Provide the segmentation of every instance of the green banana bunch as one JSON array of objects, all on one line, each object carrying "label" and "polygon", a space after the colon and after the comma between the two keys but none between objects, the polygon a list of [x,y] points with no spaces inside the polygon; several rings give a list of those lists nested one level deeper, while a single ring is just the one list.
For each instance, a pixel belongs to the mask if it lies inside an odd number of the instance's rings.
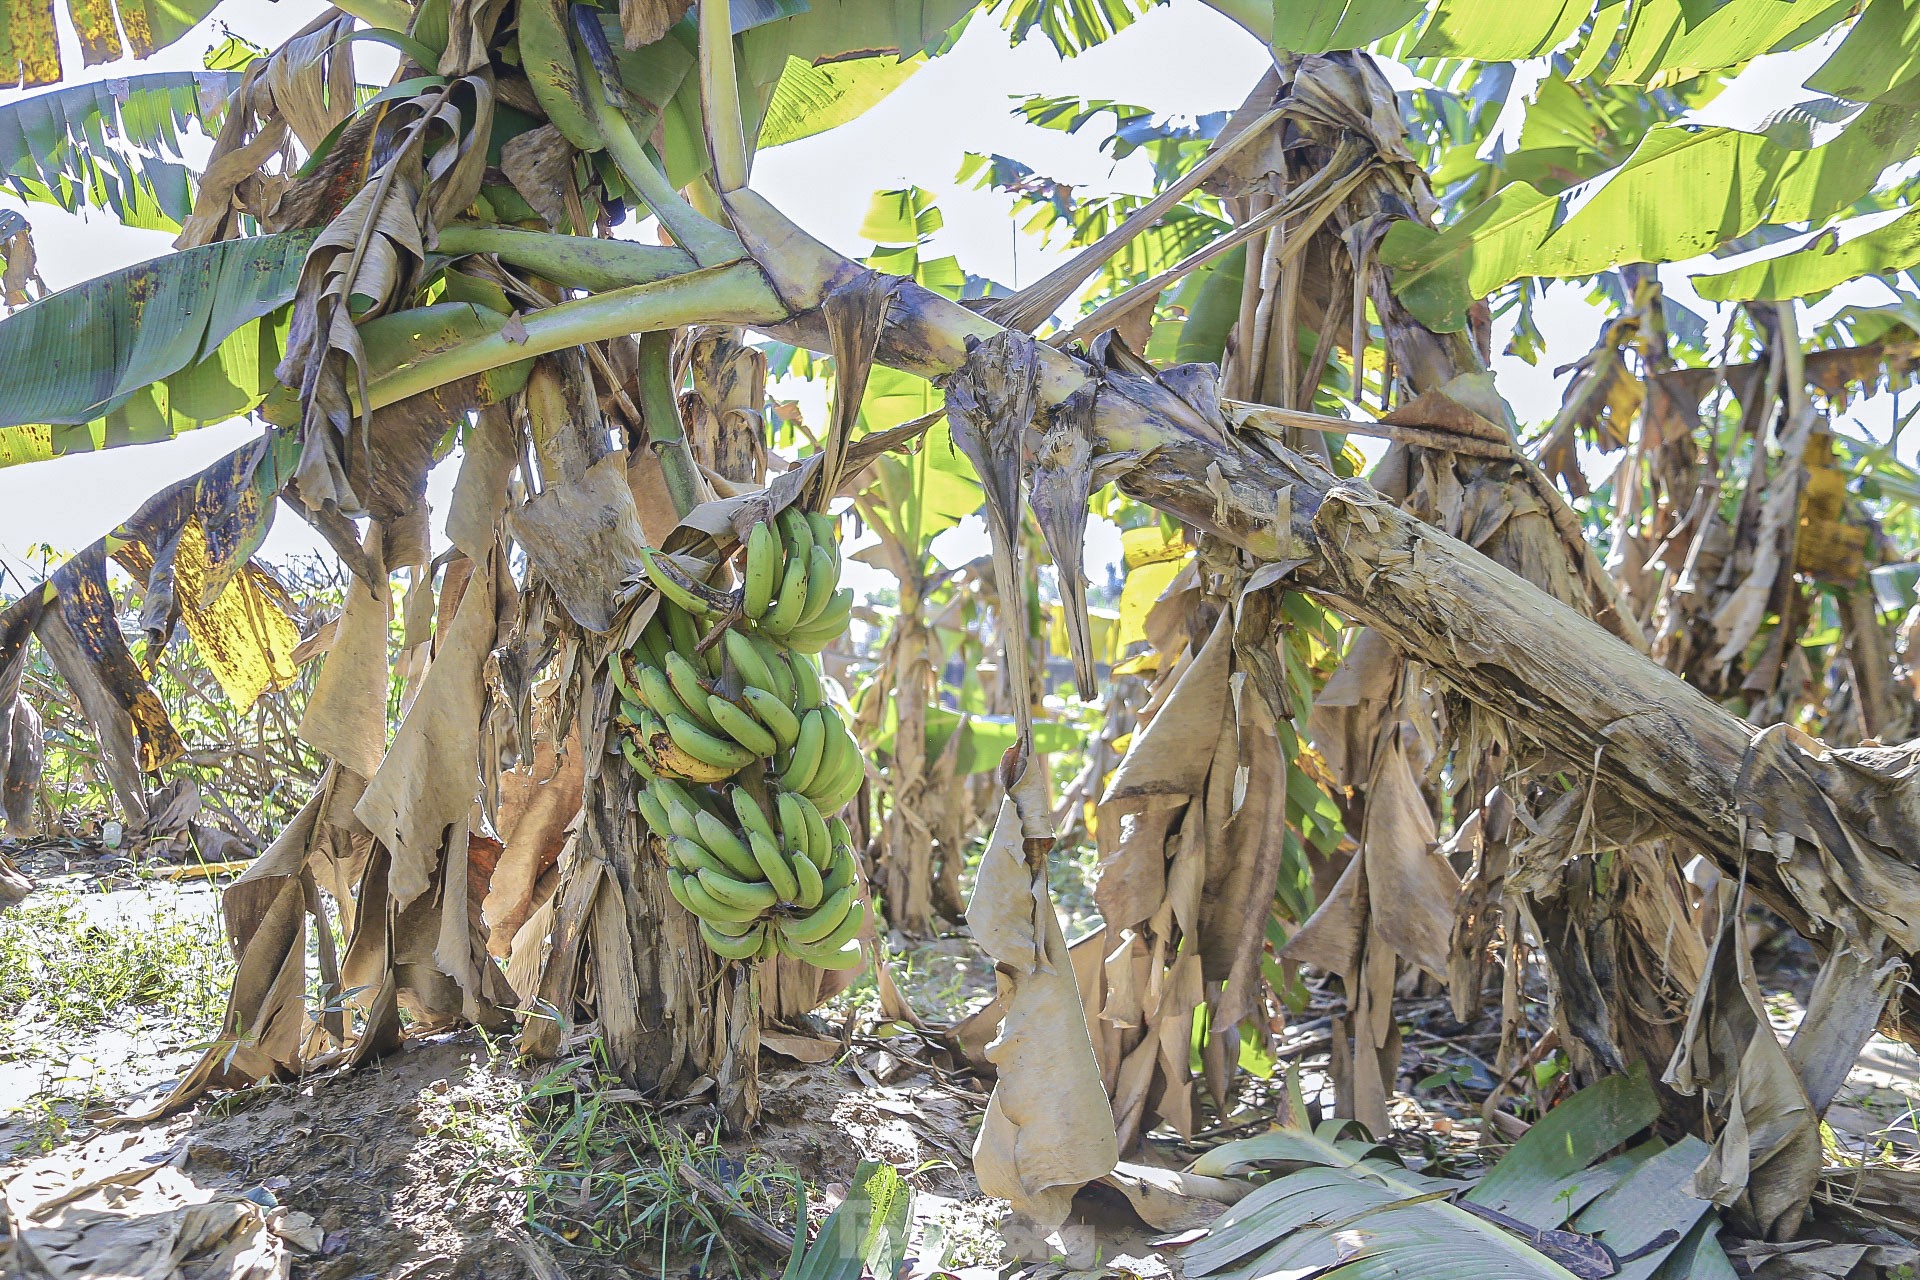
[{"label": "green banana bunch", "polygon": [[740,609],[750,626],[803,653],[816,653],[846,631],[851,615],[853,591],[838,587],[842,567],[834,518],[822,513],[805,513],[788,506],[770,522],[756,523],[745,542]]},{"label": "green banana bunch", "polygon": [[826,968],[844,968],[860,962],[857,936],[866,916],[858,897],[853,853],[843,821],[826,819],[807,797],[788,791],[773,792],[771,812],[746,786],[727,787],[724,799],[738,825],[727,819],[711,787],[686,787],[671,778],[655,776],[641,789],[636,804],[645,822],[667,849],[669,892],[698,922],[702,939],[717,956],[737,960],[768,958],[777,952]]},{"label": "green banana bunch", "polygon": [[[836,813],[856,794],[866,774],[860,749],[825,695],[816,653],[849,625],[852,592],[838,588],[841,565],[834,519],[789,508],[751,528],[743,549],[740,588],[731,595],[694,576],[683,561],[649,548],[641,558],[657,596],[654,615],[633,645],[610,660],[610,679],[618,691],[612,744],[648,785],[637,805],[660,838],[685,841],[726,865],[681,868],[681,885],[691,899],[706,906],[699,892],[736,912],[749,905],[730,884],[704,885],[699,876],[769,887],[784,910],[810,913],[832,897],[826,886],[834,846],[823,815]],[[696,823],[690,794],[724,782],[761,764],[781,822],[763,829],[750,812],[709,813],[706,825],[740,820],[730,840]],[[670,803],[656,795],[655,784],[674,787]],[[741,949],[745,933],[735,929],[730,949]],[[711,919],[714,928],[745,922]],[[795,945],[816,947],[819,939],[806,938]],[[795,869],[792,852],[809,865]],[[769,952],[779,944],[767,934]]]},{"label": "green banana bunch", "polygon": [[621,696],[615,711],[641,758],[652,771],[696,782],[719,782],[755,762],[792,752],[801,736],[801,711],[817,706],[822,698],[818,667],[803,655],[782,652],[766,635],[727,628],[709,642],[696,618],[674,601],[663,598],[639,641],[628,652],[615,655],[609,670]]}]

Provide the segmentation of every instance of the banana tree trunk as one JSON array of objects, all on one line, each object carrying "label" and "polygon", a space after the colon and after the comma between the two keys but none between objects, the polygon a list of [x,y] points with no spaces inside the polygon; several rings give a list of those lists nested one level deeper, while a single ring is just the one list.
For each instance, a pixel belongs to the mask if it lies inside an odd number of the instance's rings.
[{"label": "banana tree trunk", "polygon": [[934,809],[926,742],[927,716],[934,684],[931,637],[924,618],[924,579],[916,573],[901,577],[898,618],[885,661],[897,723],[887,778],[888,804],[879,872],[889,923],[912,937],[931,936],[934,922]]}]

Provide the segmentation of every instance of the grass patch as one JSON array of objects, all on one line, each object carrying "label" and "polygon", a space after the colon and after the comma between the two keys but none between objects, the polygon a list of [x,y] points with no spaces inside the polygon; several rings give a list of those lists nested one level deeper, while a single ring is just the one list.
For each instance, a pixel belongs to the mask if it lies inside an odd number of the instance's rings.
[{"label": "grass patch", "polygon": [[556,1064],[522,1087],[509,1072],[494,1073],[483,1095],[470,1086],[422,1103],[431,1136],[458,1140],[473,1149],[473,1164],[463,1179],[512,1177],[524,1194],[524,1226],[580,1274],[627,1273],[629,1267],[667,1275],[694,1263],[702,1274],[761,1275],[770,1261],[742,1244],[747,1236],[725,1207],[696,1192],[679,1173],[688,1165],[749,1212],[792,1231],[798,1173],[760,1153],[731,1156],[713,1134],[684,1132],[649,1109],[606,1066],[602,1044],[596,1039],[583,1053]]},{"label": "grass patch", "polygon": [[88,1032],[117,1022],[129,1010],[161,1009],[170,1017],[212,1028],[222,1014],[233,967],[217,917],[184,911],[173,901],[155,901],[151,911],[127,912],[102,921],[83,907],[79,894],[50,894],[24,903],[0,918],[0,1057],[18,1057],[24,1045],[53,1033]]}]

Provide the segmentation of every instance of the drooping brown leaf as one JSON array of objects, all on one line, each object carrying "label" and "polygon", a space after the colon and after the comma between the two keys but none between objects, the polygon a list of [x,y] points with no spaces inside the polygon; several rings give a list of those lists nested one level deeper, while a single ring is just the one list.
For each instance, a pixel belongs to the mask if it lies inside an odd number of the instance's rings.
[{"label": "drooping brown leaf", "polygon": [[[464,825],[479,796],[479,737],[485,705],[484,664],[495,643],[498,602],[495,597],[497,568],[491,558],[474,572],[447,634],[439,639],[435,659],[414,702],[354,813],[392,853],[391,893],[402,910],[429,887],[437,874],[445,879],[450,857],[464,882],[467,846]],[[457,842],[449,836],[458,827]]]},{"label": "drooping brown leaf", "polygon": [[552,724],[550,716],[535,720],[531,761],[502,775],[499,783],[498,828],[505,847],[491,877],[483,910],[489,929],[489,950],[496,956],[507,955],[514,938],[535,904],[535,889],[543,874],[556,863],[580,804],[584,772],[577,738],[558,738],[565,727]]},{"label": "drooping brown leaf", "polygon": [[619,11],[623,41],[627,49],[634,50],[659,40],[692,6],[692,0],[621,0]]},{"label": "drooping brown leaf", "polygon": [[[272,231],[284,226],[275,216],[290,185],[294,138],[310,153],[351,110],[355,99],[351,17],[328,12],[249,68],[233,98],[196,190],[194,208],[175,243],[176,249],[203,245],[239,234],[239,216],[250,215]],[[343,142],[329,159],[349,160],[365,152]],[[283,157],[282,172],[274,173],[268,162],[277,156]]]},{"label": "drooping brown leaf", "polygon": [[1723,1124],[1711,1154],[1695,1175],[1693,1193],[1736,1209],[1764,1239],[1786,1239],[1795,1234],[1820,1172],[1821,1152],[1818,1117],[1768,1019],[1744,936],[1744,893],[1735,881],[1723,881],[1720,888],[1720,925],[1705,980],[1696,995],[1679,1050],[1665,1077],[1668,1083],[1683,1090],[1708,1089]]},{"label": "drooping brown leaf", "polygon": [[363,553],[375,572],[372,581],[355,576],[346,587],[346,599],[333,642],[297,730],[302,740],[361,778],[370,778],[378,771],[387,746],[386,707],[388,629],[391,604],[384,553],[384,531],[378,521],[369,525]]},{"label": "drooping brown leaf", "polygon": [[980,944],[994,957],[1007,1007],[1000,1035],[983,1050],[1000,1072],[972,1156],[982,1192],[1010,1199],[1016,1209],[1051,1227],[1063,1221],[1079,1187],[1110,1172],[1118,1158],[1113,1115],[1092,1049],[1070,958],[1046,889],[1045,860],[1051,838],[1029,838],[1021,806],[1008,794],[983,857],[981,875],[967,914]]},{"label": "drooping brown leaf", "polygon": [[[409,303],[436,230],[466,209],[477,194],[483,174],[494,103],[491,81],[486,75],[470,75],[392,107],[379,118],[377,152],[391,146],[392,158],[352,197],[315,240],[303,268],[284,357],[276,372],[281,381],[300,390],[302,454],[296,470],[299,498],[309,507],[352,515],[371,509],[371,483],[393,468],[402,472],[401,493],[412,491],[419,462],[394,468],[376,455],[382,440],[373,434],[367,392],[369,357],[358,326]],[[355,454],[366,478],[354,486]]]},{"label": "drooping brown leaf", "polygon": [[[49,581],[58,594],[55,609],[89,674],[83,678],[105,692],[123,717],[129,720],[140,747],[131,764],[141,773],[152,773],[179,758],[185,750],[166,712],[129,652],[120,632],[116,605],[105,577],[105,545],[102,541],[82,550],[54,572]],[[77,677],[65,668],[73,656],[49,646],[49,654],[70,681]],[[86,706],[90,718],[97,713],[94,706]],[[41,637],[46,644],[45,620]]]}]

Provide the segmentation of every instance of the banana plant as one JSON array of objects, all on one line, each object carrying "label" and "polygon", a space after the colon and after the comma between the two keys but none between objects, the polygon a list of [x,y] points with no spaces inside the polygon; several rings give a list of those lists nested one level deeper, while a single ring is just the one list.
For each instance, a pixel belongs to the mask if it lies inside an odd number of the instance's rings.
[{"label": "banana plant", "polygon": [[[728,1124],[748,1124],[757,1106],[758,971],[703,944],[634,808],[642,771],[620,764],[612,671],[674,588],[718,610],[744,537],[783,510],[814,508],[929,422],[856,430],[875,367],[941,381],[953,439],[982,485],[1014,738],[968,919],[1002,979],[996,1086],[975,1154],[983,1188],[1053,1222],[1141,1129],[1156,1044],[1121,1037],[1124,991],[1170,990],[1182,1016],[1233,1027],[1257,1009],[1274,860],[1284,855],[1291,677],[1277,655],[1288,592],[1305,589],[1366,630],[1380,666],[1345,665],[1360,855],[1286,947],[1346,980],[1341,1053],[1383,1099],[1400,962],[1447,973],[1455,892],[1424,785],[1428,731],[1444,728],[1461,830],[1501,794],[1581,816],[1580,794],[1617,800],[1578,820],[1580,893],[1536,896],[1561,981],[1656,970],[1685,915],[1658,827],[1717,866],[1809,938],[1857,1010],[1914,998],[1878,985],[1920,949],[1901,895],[1859,886],[1911,884],[1913,846],[1873,760],[1842,773],[1787,732],[1760,733],[1649,660],[1624,600],[1560,495],[1528,463],[1466,327],[1482,296],[1520,278],[1586,277],[1616,263],[1693,256],[1775,225],[1830,226],[1915,151],[1910,42],[1888,5],[1677,4],[1519,7],[1458,0],[1280,7],[1221,0],[1215,6],[1277,51],[1274,67],[1191,168],[1031,289],[962,306],[913,233],[888,274],[845,259],[792,224],[750,181],[782,84],[848,116],[883,93],[899,63],[948,48],[972,5],[702,0],[698,8],[353,0],[354,22],[400,34],[404,75],[375,102],[328,92],[325,59],[261,60],[302,92],[235,94],[174,257],[37,302],[0,322],[1,444],[25,461],[258,411],[274,433],[140,528],[157,566],[169,540],[236,572],[262,519],[234,495],[282,496],[328,535],[356,578],[304,732],[331,760],[327,781],[229,903],[241,965],[222,1041],[170,1098],[302,1070],[319,1053],[357,1062],[398,1042],[402,1018],[499,1023],[529,1005],[557,1015],[522,1027],[529,1049],[549,1049],[589,1003],[622,1074],[667,1095],[707,1078]],[[1187,658],[1148,728],[1177,739],[1156,753],[1140,732],[1107,794],[1134,807],[1141,902],[1161,872],[1174,916],[1215,913],[1162,973],[1133,973],[1088,1019],[1045,881],[1053,834],[1029,691],[1039,614],[1029,527],[1059,565],[1077,566],[1090,494],[1112,482],[1195,532],[1194,582],[1174,609]],[[1443,223],[1368,42],[1415,56],[1509,61],[1576,47],[1569,80],[1673,84],[1817,39],[1849,22],[1817,80],[1861,110],[1817,104],[1787,131],[1660,122],[1578,190],[1502,185]],[[1678,973],[1651,1020],[1596,985],[1579,988],[1566,1038],[1587,1072],[1687,1047],[1690,1081],[1727,1120],[1716,1153],[1766,1231],[1782,1230],[1811,1196],[1815,1166],[1748,1149],[1782,1131],[1800,1157],[1831,1094],[1825,1060],[1872,1026],[1823,1010],[1821,1060],[1768,1056],[1765,1024],[1735,1053],[1702,1028],[1745,991],[1736,939]],[[836,402],[817,445],[764,488],[722,494],[700,470],[678,412],[674,332],[698,324],[765,328],[834,359]],[[554,850],[557,890],[497,966],[461,895],[477,794],[500,819],[503,765],[532,767],[542,725],[582,724],[580,820]],[[134,795],[174,745],[102,631],[100,575],[117,533],[0,624],[2,671],[32,633],[100,686],[92,706]],[[369,691],[383,692],[391,568],[431,570],[421,502],[427,471],[458,438],[464,445],[432,666],[391,742]],[[365,992],[354,1035],[298,1033],[314,881],[368,830],[344,954],[320,948],[325,982]],[[1045,344],[1031,336],[1112,258],[1211,180],[1230,225],[1193,253],[1124,283]],[[59,78],[50,3],[4,0],[0,60],[33,86]],[[1227,368],[1154,365],[1125,340],[1141,318],[1182,321],[1174,354],[1215,346]],[[1364,430],[1397,446],[1378,490],[1348,475],[1343,436]],[[1070,648],[1083,692],[1096,685],[1085,593],[1062,577]],[[1038,29],[1084,41],[1118,29],[1124,11],[1042,8]],[[118,28],[145,50],[200,14],[121,7]],[[655,245],[598,234],[644,209],[662,230]],[[1237,1056],[1214,1034],[1201,1067],[1223,1096]],[[137,323],[160,296],[185,298],[182,326]],[[1152,1101],[1176,1127],[1192,1127],[1190,1089]],[[886,76],[820,76],[821,67],[892,59]],[[1114,909],[1103,958],[1144,918]],[[511,864],[529,878],[545,854],[530,844]],[[1344,364],[1345,402],[1320,394]]]}]

